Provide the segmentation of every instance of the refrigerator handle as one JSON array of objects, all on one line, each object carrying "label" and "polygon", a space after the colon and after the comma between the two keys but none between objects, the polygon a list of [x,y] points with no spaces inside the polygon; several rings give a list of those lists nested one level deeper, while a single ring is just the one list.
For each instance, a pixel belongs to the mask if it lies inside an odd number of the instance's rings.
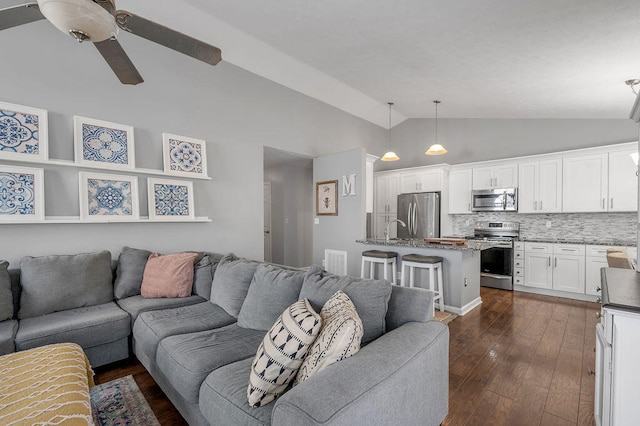
[{"label": "refrigerator handle", "polygon": [[408,234],[409,234],[409,238],[411,238],[411,221],[410,221],[412,209],[412,203],[409,203],[408,207],[407,218],[407,222],[406,222]]},{"label": "refrigerator handle", "polygon": [[413,218],[413,223],[412,227],[413,233],[413,238],[415,238],[417,233],[417,229],[416,231],[417,225],[417,203],[414,203]]}]

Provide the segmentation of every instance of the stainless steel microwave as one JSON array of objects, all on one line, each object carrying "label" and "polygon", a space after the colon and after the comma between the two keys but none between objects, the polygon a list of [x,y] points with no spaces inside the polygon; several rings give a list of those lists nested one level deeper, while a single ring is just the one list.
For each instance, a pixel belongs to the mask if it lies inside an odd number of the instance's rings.
[{"label": "stainless steel microwave", "polygon": [[472,191],[472,211],[509,211],[513,212],[517,211],[518,206],[517,199],[517,188],[504,188],[502,189],[498,189],[476,190]]}]

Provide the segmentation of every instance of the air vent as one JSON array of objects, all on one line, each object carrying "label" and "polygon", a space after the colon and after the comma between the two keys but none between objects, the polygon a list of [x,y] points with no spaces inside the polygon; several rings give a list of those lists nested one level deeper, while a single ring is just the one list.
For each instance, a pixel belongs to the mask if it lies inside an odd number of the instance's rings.
[{"label": "air vent", "polygon": [[342,251],[327,249],[325,249],[324,268],[327,272],[338,275],[347,275],[347,251]]}]

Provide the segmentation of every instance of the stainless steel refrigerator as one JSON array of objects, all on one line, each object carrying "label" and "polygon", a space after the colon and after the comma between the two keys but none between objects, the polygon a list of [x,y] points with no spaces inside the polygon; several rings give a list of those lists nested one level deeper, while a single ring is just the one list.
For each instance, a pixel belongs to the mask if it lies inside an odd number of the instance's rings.
[{"label": "stainless steel refrigerator", "polygon": [[397,226],[397,237],[403,239],[415,239],[440,238],[440,192],[423,192],[421,193],[411,193],[398,195],[397,208],[397,218],[406,223],[407,227]]}]

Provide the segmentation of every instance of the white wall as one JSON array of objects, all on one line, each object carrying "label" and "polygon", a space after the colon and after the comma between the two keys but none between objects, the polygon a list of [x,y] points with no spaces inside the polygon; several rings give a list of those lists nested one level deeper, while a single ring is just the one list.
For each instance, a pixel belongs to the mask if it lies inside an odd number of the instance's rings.
[{"label": "white wall", "polygon": [[[136,166],[162,170],[161,133],[166,132],[206,139],[209,171],[213,181],[195,181],[196,215],[210,217],[213,222],[200,224],[138,224],[0,225],[0,258],[16,264],[23,255],[61,254],[106,249],[117,255],[124,245],[168,252],[191,249],[234,253],[250,258],[263,259],[263,145],[315,157],[384,140],[386,132],[381,128],[226,63],[213,67],[123,32],[119,36],[121,43],[145,79],[145,83],[134,87],[121,85],[91,43],[79,44],[52,27],[48,22],[44,21],[0,32],[3,47],[2,76],[0,80],[0,100],[49,110],[50,158],[73,160],[73,115],[80,115],[135,126]],[[78,186],[77,169],[45,167],[46,215],[78,216]],[[146,215],[146,176],[139,176],[141,214]]]}]

